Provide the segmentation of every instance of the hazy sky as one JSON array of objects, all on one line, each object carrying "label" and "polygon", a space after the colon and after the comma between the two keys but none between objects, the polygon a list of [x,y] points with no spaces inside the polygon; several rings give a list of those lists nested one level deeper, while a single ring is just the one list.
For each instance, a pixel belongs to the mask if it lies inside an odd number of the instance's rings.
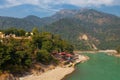
[{"label": "hazy sky", "polygon": [[[8,16],[19,17],[23,17],[29,15],[35,15],[41,17],[48,16],[53,14],[58,11],[62,9],[72,9],[87,8],[92,8],[104,11],[104,10],[108,10],[105,12],[112,13],[118,15],[120,15],[120,0],[0,0],[0,16]],[[110,9],[112,10],[109,10]]]}]

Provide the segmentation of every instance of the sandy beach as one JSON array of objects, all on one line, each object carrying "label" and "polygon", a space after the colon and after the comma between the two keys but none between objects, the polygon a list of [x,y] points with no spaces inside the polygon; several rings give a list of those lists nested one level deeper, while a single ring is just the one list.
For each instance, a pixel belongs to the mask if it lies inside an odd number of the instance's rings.
[{"label": "sandy beach", "polygon": [[115,50],[97,50],[95,51],[74,51],[74,53],[94,53],[95,54],[99,52],[108,53],[112,54],[116,54],[118,52]]},{"label": "sandy beach", "polygon": [[31,75],[19,78],[21,79],[19,80],[59,80],[63,79],[66,75],[72,73],[74,71],[74,67],[69,67],[65,68],[59,67],[54,68],[56,69],[50,70],[38,76],[36,75]]},{"label": "sandy beach", "polygon": [[[20,77],[20,80],[61,80],[62,79],[67,75],[71,73],[75,70],[74,66],[70,67],[64,66],[66,67],[61,67],[60,66],[56,67],[56,68],[43,73],[40,75],[29,75],[24,77]],[[77,63],[85,61],[89,59],[88,57],[81,55],[79,55],[79,56],[75,63],[72,64],[77,64]]]}]

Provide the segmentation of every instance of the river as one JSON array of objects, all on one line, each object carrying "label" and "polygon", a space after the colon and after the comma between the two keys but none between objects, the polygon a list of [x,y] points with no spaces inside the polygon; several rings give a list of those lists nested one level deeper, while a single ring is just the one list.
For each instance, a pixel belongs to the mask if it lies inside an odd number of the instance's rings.
[{"label": "river", "polygon": [[90,57],[91,58],[87,61],[83,63],[79,64],[75,67],[76,69],[71,75],[67,76],[64,80],[120,80],[120,58],[119,58],[112,56],[108,56],[108,55],[104,53],[99,53],[93,54],[87,53],[89,54],[84,54]]}]

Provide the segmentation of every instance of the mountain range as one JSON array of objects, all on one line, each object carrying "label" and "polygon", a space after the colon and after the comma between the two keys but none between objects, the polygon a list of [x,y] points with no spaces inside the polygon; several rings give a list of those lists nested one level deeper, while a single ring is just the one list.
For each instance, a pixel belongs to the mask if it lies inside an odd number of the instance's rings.
[{"label": "mountain range", "polygon": [[1,16],[0,19],[0,29],[4,29],[12,27],[18,28],[22,28],[27,30],[30,31],[33,27],[37,27],[41,30],[39,31],[46,31],[51,32],[55,34],[58,34],[67,40],[69,40],[75,47],[75,49],[87,50],[94,49],[114,49],[118,46],[120,45],[120,17],[114,15],[101,12],[91,9],[80,9],[72,10],[64,9],[49,17],[40,18],[36,16],[32,15],[22,18],[5,17]]}]

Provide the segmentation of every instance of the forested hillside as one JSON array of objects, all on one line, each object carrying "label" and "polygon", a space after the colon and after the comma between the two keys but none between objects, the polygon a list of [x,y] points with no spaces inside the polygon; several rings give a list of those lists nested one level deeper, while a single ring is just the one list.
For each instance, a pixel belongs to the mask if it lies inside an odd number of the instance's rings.
[{"label": "forested hillside", "polygon": [[[49,17],[41,18],[34,16],[28,16],[24,18],[16,18],[4,17],[0,17],[0,29],[5,29],[11,27],[13,27],[25,29],[29,31],[34,27],[39,27],[37,28],[41,31],[46,31],[54,33],[59,35],[67,40],[68,40],[74,44],[75,48],[78,49],[84,50],[88,50],[97,49],[94,47],[97,47],[99,49],[115,49],[120,43],[120,18],[116,16],[109,14],[101,12],[91,9],[70,10],[65,9],[66,10],[62,10],[53,15]],[[84,35],[88,36],[87,37],[87,39],[83,39]]]},{"label": "forested hillside", "polygon": [[[62,51],[73,54],[73,46],[68,42],[64,40],[60,37],[58,35],[54,35],[50,33],[46,32],[44,32],[40,33],[35,27],[32,32],[34,34],[30,36],[29,35],[25,35],[25,31],[23,32],[22,30],[22,32],[16,29],[14,29],[4,30],[3,32],[6,36],[2,38],[1,36],[0,39],[0,74],[4,73],[5,72],[15,74],[15,75],[20,74],[26,74],[23,72],[30,71],[33,67],[33,69],[37,69],[35,67],[35,64],[40,63],[47,66],[48,65],[55,65],[59,64],[59,59],[52,55],[53,52],[59,53],[60,52],[64,52]],[[18,35],[20,32],[24,34],[24,35]],[[15,37],[11,35],[13,34],[17,36],[17,37]],[[40,70],[43,68],[41,67],[39,70]],[[16,30],[16,33],[12,33],[15,32]],[[20,36],[19,39],[18,36],[19,36]],[[9,32],[11,33],[8,33]]]},{"label": "forested hillside", "polygon": [[[109,14],[103,13],[93,10],[85,10],[81,12],[74,15],[74,16],[62,19],[59,20],[59,21],[52,23],[52,24],[45,27],[44,26],[44,30],[46,30],[52,32],[56,34],[56,33],[59,34],[66,39],[71,41],[75,45],[77,49],[92,49],[92,46],[89,46],[93,44],[100,49],[115,49],[118,45],[119,47],[120,41],[120,18],[117,17]],[[85,34],[86,34],[89,39],[90,40],[81,40],[80,37]]]}]

